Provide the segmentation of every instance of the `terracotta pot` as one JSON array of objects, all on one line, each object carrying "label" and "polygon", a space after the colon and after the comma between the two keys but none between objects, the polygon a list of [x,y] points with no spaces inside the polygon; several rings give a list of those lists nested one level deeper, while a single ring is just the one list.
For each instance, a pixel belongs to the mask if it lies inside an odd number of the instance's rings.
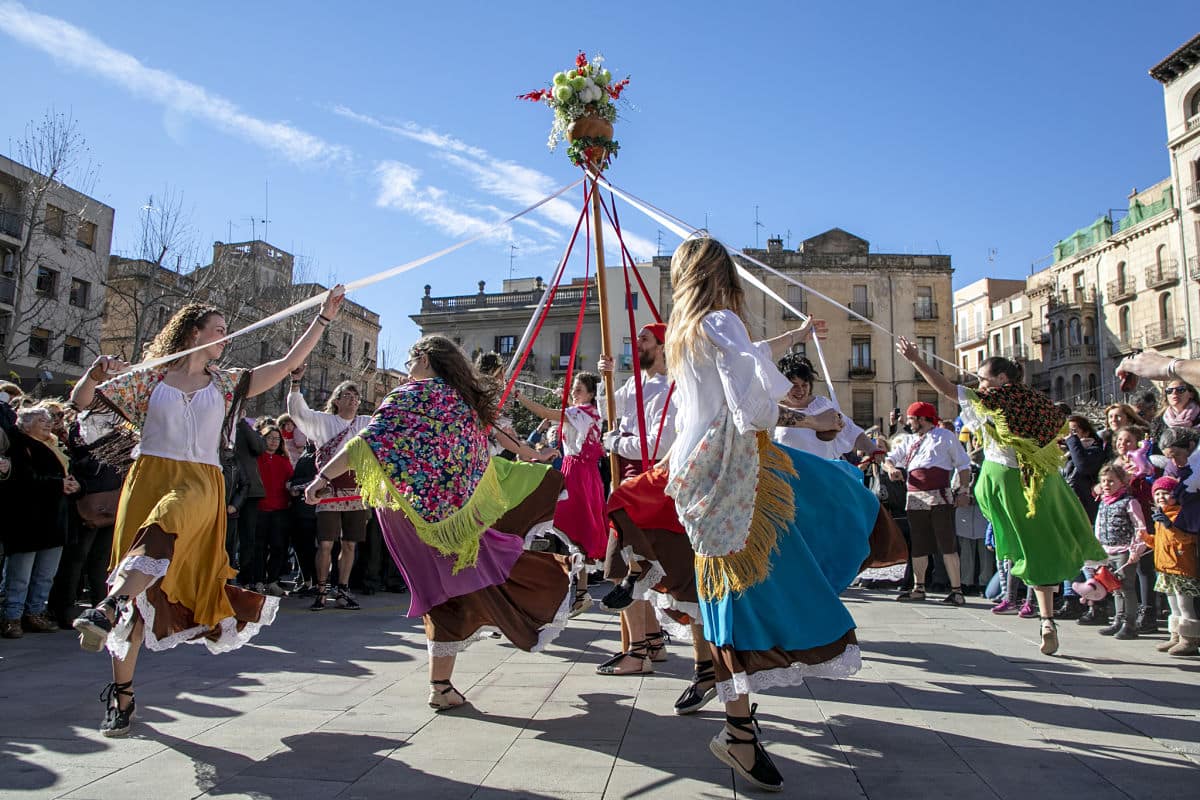
[{"label": "terracotta pot", "polygon": [[573,141],[577,138],[594,138],[611,140],[614,131],[612,123],[598,116],[586,116],[578,119],[569,126],[567,132],[568,141]]}]

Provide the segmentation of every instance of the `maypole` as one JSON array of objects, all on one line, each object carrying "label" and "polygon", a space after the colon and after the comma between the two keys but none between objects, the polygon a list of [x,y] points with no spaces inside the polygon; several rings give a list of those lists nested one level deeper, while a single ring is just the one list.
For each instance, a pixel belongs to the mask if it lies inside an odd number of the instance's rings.
[{"label": "maypole", "polygon": [[[630,78],[613,82],[611,73],[603,67],[603,57],[597,56],[590,60],[581,51],[576,58],[574,68],[556,74],[550,87],[521,95],[521,99],[544,102],[554,110],[554,121],[550,137],[552,149],[561,138],[569,142],[567,153],[573,163],[583,169],[590,182],[592,225],[594,232],[596,273],[601,341],[600,354],[602,358],[612,358],[601,197],[597,189],[600,176],[620,147],[613,137],[613,120],[617,117],[613,101],[617,101]],[[605,389],[607,419],[610,426],[616,425],[616,402],[613,370],[602,374]],[[615,452],[609,455],[614,484],[619,480],[618,458]],[[578,334],[574,346],[578,350]]]}]

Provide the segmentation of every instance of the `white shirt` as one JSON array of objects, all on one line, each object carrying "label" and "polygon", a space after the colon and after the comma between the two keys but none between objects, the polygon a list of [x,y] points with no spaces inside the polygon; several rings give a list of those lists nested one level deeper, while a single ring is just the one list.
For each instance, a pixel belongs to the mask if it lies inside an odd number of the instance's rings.
[{"label": "white shirt", "polygon": [[139,455],[150,455],[183,462],[200,463],[220,467],[219,446],[226,409],[224,400],[214,382],[190,395],[160,380],[152,391],[138,449]]},{"label": "white shirt", "polygon": [[579,455],[590,431],[594,429],[598,438],[600,422],[598,418],[594,418],[583,408],[575,406],[568,406],[565,412],[561,435],[562,452],[564,456]]},{"label": "white shirt", "polygon": [[[851,420],[843,417],[844,427],[833,440],[824,441],[817,437],[816,431],[806,428],[784,427],[776,427],[773,438],[777,442],[786,446],[828,459],[836,460],[852,450],[858,437],[865,432]],[[807,407],[801,410],[805,415],[816,415],[836,408],[830,399],[820,396],[814,396]]]},{"label": "white shirt", "polygon": [[723,310],[708,313],[700,325],[708,341],[698,341],[696,355],[678,366],[676,381],[677,410],[676,419],[676,438],[671,454],[672,463],[684,463],[722,411],[728,409],[731,421],[740,433],[773,429],[778,419],[779,404],[793,384],[776,368],[768,342],[752,343],[741,319],[733,311]]},{"label": "white shirt", "polygon": [[287,397],[287,410],[298,428],[311,440],[318,449],[350,425],[352,433],[356,433],[366,427],[373,418],[369,415],[357,415],[351,420],[346,420],[337,415],[312,410],[299,390],[292,390]]},{"label": "white shirt", "polygon": [[893,466],[911,471],[917,469],[940,468],[953,473],[970,468],[970,459],[958,438],[952,432],[940,427],[935,427],[923,435],[915,434],[904,434],[899,437],[893,450],[886,456],[885,461]]},{"label": "white shirt", "polygon": [[[675,439],[676,393],[672,393],[664,420],[664,407],[671,383],[665,374],[657,374],[642,380],[642,393],[644,405],[644,417],[647,428],[647,457],[654,459],[657,447],[658,459],[666,455]],[[641,441],[639,432],[637,400],[635,379],[631,376],[615,393],[615,406],[619,424],[617,428],[622,435],[617,441],[614,451],[620,456],[633,461],[642,459]],[[602,415],[606,415],[607,405],[602,391],[597,398],[597,405]]]},{"label": "white shirt", "polygon": [[984,426],[990,420],[990,416],[982,416],[978,414],[970,401],[976,393],[961,384],[958,388],[958,399],[960,406],[960,416],[965,430],[978,433],[982,436],[983,441],[984,459],[1005,467],[1017,469],[1019,465],[1014,448],[1000,445],[987,432]]}]

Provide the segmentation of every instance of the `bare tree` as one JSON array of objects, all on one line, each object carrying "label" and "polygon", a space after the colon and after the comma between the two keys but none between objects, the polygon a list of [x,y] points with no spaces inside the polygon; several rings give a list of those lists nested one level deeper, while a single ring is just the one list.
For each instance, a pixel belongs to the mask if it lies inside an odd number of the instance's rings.
[{"label": "bare tree", "polygon": [[[21,221],[20,245],[6,277],[12,282],[12,313],[0,316],[0,333],[4,334],[1,355],[8,364],[19,358],[33,360],[35,368],[49,362],[67,337],[80,338],[81,362],[96,353],[96,337],[78,335],[99,321],[104,305],[82,294],[83,287],[57,285],[64,266],[70,266],[70,275],[94,287],[104,282],[107,256],[97,246],[95,221],[101,206],[87,197],[95,183],[96,173],[86,141],[72,116],[50,110],[39,121],[30,122],[13,148],[19,166],[28,170],[16,180]],[[31,348],[34,329],[49,331]],[[70,246],[69,237],[74,237],[78,247]]]}]

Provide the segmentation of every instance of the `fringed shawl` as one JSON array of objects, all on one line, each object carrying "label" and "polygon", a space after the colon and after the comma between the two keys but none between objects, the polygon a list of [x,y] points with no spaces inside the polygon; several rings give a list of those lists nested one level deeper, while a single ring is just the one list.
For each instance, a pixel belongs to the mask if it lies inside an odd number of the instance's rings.
[{"label": "fringed shawl", "polygon": [[1024,494],[1028,505],[1028,517],[1032,518],[1036,512],[1036,500],[1047,476],[1058,471],[1066,457],[1058,445],[1058,438],[1066,434],[1066,414],[1045,395],[1023,384],[1011,383],[1004,386],[977,393],[972,391],[967,392],[968,401],[977,415],[984,420],[983,432],[1001,446],[1011,448],[1015,454],[1019,466]]},{"label": "fringed shawl", "polygon": [[456,557],[454,572],[476,564],[481,534],[508,510],[496,469],[490,463],[487,441],[477,416],[456,391],[439,378],[403,384],[388,395],[367,426],[350,442],[348,455],[360,486],[363,502],[371,507],[402,511],[412,523],[420,539],[444,555]]},{"label": "fringed shawl", "polygon": [[777,548],[778,535],[794,518],[794,499],[791,486],[780,473],[795,476],[794,466],[766,432],[739,433],[727,410],[720,415],[679,470],[673,470],[665,493],[675,499],[678,512],[694,548],[698,594],[702,600],[719,600],[732,591],[740,593],[765,580],[770,573],[770,556]]}]

